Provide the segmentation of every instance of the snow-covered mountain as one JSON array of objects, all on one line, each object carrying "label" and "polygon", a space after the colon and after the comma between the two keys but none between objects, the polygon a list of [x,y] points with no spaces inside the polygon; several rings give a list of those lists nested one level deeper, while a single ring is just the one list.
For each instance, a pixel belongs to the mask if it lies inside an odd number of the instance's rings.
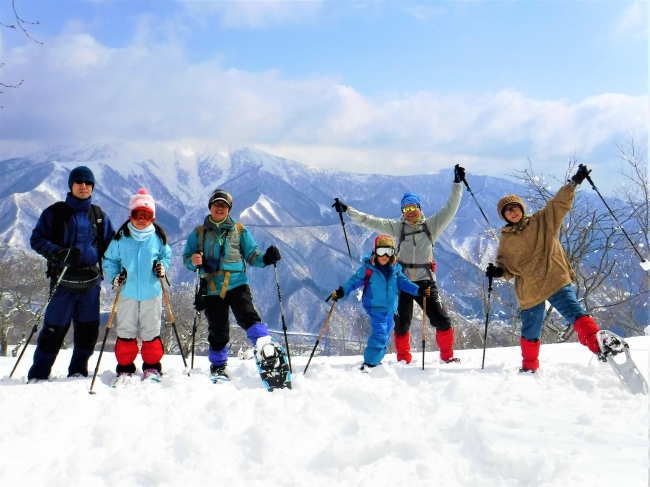
[{"label": "snow-covered mountain", "polygon": [[[79,165],[88,165],[93,171],[97,181],[92,200],[103,207],[116,228],[126,220],[128,199],[144,186],[156,200],[158,221],[168,233],[175,254],[170,274],[174,282],[191,281],[194,276],[184,268],[180,258],[187,235],[208,213],[207,202],[210,194],[217,186],[228,190],[234,197],[233,216],[248,226],[262,251],[272,244],[279,246],[283,257],[278,270],[287,323],[291,330],[312,332],[318,329],[328,308],[323,299],[351,275],[351,265],[339,216],[331,207],[335,196],[362,211],[382,217],[398,218],[400,197],[406,190],[420,193],[425,216],[437,212],[445,203],[452,189],[453,169],[433,174],[400,177],[379,175],[365,175],[317,169],[249,148],[241,148],[230,153],[211,148],[198,150],[185,148],[135,147],[120,143],[97,143],[49,150],[26,157],[0,161],[0,241],[19,247],[29,247],[29,236],[42,209],[65,196],[69,171]],[[488,237],[487,225],[471,195],[465,191],[458,213],[436,245],[435,254],[438,264],[437,276],[445,298],[453,301],[456,309],[462,312],[478,305],[467,296],[459,276],[476,274],[476,268],[464,258],[486,248],[488,257],[494,257],[495,242]],[[514,192],[523,193],[523,187],[507,180],[468,174],[467,178],[477,199],[496,229],[501,225],[494,207],[501,196]],[[279,329],[279,307],[274,271],[267,269],[251,269],[248,273],[260,312],[272,328]],[[363,255],[371,250],[375,234],[354,224],[345,216],[347,232],[355,268]],[[359,312],[358,304],[349,299],[339,307],[354,315]]]}]

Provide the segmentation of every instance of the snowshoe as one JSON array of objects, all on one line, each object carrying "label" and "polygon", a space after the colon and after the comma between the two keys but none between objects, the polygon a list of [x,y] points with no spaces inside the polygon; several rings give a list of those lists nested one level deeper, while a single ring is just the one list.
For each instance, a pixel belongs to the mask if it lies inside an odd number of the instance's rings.
[{"label": "snowshoe", "polygon": [[518,370],[519,373],[526,374],[524,373],[533,374],[537,374],[537,370],[527,368],[523,367],[519,367]]},{"label": "snowshoe", "polygon": [[360,371],[367,374],[371,372],[371,371],[375,366],[364,362],[359,368]]},{"label": "snowshoe", "polygon": [[220,366],[210,365],[210,379],[213,384],[220,384],[230,382],[230,379],[226,372],[226,365]]},{"label": "snowshoe", "polygon": [[162,373],[159,371],[155,369],[147,369],[143,371],[142,381],[147,381],[155,383],[160,383],[161,381]]},{"label": "snowshoe", "polygon": [[112,389],[113,388],[118,388],[127,385],[131,381],[132,376],[133,378],[133,374],[128,372],[119,372],[111,384]]},{"label": "snowshoe", "polygon": [[597,332],[596,337],[601,351],[597,354],[600,361],[609,363],[615,373],[620,379],[628,391],[634,394],[640,393],[646,395],[648,394],[648,385],[645,379],[636,366],[631,357],[628,344],[623,338],[607,330],[601,330]]},{"label": "snowshoe", "polygon": [[291,373],[286,354],[284,348],[275,340],[269,336],[258,338],[255,348],[254,357],[262,380],[268,391],[286,388],[291,389]]},{"label": "snowshoe", "polygon": [[449,364],[456,363],[460,363],[461,361],[459,358],[453,357],[452,358],[445,360],[440,359],[441,363]]}]

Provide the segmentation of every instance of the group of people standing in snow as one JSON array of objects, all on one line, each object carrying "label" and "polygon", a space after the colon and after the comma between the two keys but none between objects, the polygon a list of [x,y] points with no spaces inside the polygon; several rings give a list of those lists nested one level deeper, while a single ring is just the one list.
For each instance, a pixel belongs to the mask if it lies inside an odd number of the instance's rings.
[{"label": "group of people standing in snow", "polygon": [[[105,211],[90,202],[96,181],[90,168],[81,165],[69,173],[67,198],[50,206],[42,212],[30,240],[32,248],[47,259],[51,295],[27,379],[31,382],[47,380],[68,330],[73,325],[74,347],[68,371],[68,377],[88,376],[88,362],[99,336],[99,289],[104,274],[122,295],[115,315],[117,374],[135,374],[137,353],[141,352],[143,377],[161,377],[163,348],[160,337],[161,327],[163,282],[170,265],[172,252],[163,229],[156,222],[155,199],[142,189],[128,201],[128,218],[116,232]],[[422,307],[426,298],[426,315],[435,330],[442,363],[460,362],[453,350],[454,330],[436,285],[434,244],[456,214],[461,200],[465,170],[457,164],[448,202],[430,218],[424,216],[419,195],[407,191],[400,200],[401,218],[393,219],[378,218],[361,212],[336,199],[333,207],[356,223],[378,233],[373,248],[354,275],[327,298],[336,301],[362,287],[362,305],[369,316],[371,329],[361,369],[367,370],[380,364],[392,334],[399,362],[411,363],[410,330],[414,301]],[[516,195],[507,195],[496,204],[499,217],[505,221],[494,265],[487,266],[486,277],[515,279],[515,291],[521,310],[522,372],[536,372],[545,304],[547,300],[574,326],[580,342],[596,354],[600,351],[596,338],[598,327],[577,300],[570,282],[576,278],[557,237],[560,227],[571,207],[576,189],[590,172],[583,166],[538,213],[526,215],[524,202]],[[281,353],[254,305],[245,266],[272,267],[282,258],[278,248],[272,245],[263,254],[244,225],[231,217],[233,198],[226,190],[215,189],[208,200],[209,215],[188,235],[183,254],[185,268],[199,275],[201,286],[194,303],[196,310],[204,312],[208,325],[210,376],[215,381],[226,378],[230,309],[258,353],[262,350]]]}]

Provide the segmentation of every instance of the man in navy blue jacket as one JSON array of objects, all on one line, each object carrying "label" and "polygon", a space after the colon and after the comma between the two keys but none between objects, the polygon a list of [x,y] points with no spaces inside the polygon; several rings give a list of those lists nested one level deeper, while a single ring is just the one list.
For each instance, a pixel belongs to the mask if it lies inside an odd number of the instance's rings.
[{"label": "man in navy blue jacket", "polygon": [[95,182],[94,175],[88,167],[80,166],[70,172],[68,183],[70,190],[64,202],[57,202],[43,211],[31,236],[30,242],[32,249],[48,259],[48,276],[51,280],[51,289],[65,268],[64,274],[45,312],[43,327],[39,335],[33,363],[26,377],[30,383],[48,379],[53,365],[72,321],[74,347],[67,377],[88,376],[88,361],[94,350],[99,332],[99,306],[100,284],[102,279],[101,258],[115,232],[106,214],[98,206],[90,204]]}]

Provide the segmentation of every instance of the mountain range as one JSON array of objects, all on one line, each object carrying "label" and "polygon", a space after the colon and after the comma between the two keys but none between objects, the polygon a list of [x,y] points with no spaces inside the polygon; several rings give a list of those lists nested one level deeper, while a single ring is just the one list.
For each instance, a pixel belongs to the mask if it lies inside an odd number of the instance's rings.
[{"label": "mountain range", "polygon": [[[318,169],[247,147],[227,152],[208,147],[201,150],[136,148],[119,143],[94,143],[54,148],[24,157],[0,161],[0,242],[19,248],[28,248],[31,232],[43,208],[65,197],[69,170],[83,164],[93,169],[96,181],[92,201],[104,208],[116,229],[127,219],[129,198],[143,187],[156,199],[156,220],[166,231],[174,254],[169,274],[173,284],[192,281],[194,277],[182,264],[181,257],[187,234],[208,215],[207,199],[215,188],[223,188],[233,196],[232,216],[246,225],[262,251],[272,244],[278,246],[283,256],[277,270],[287,324],[291,332],[317,333],[330,306],[323,300],[348,278],[363,256],[371,250],[375,234],[353,223],[344,215],[345,227],[331,206],[335,197],[361,211],[380,217],[400,218],[399,202],[404,192],[411,191],[420,194],[425,217],[435,213],[446,203],[452,189],[453,167],[437,173],[405,176],[369,175]],[[525,187],[511,180],[468,174],[467,179],[474,197],[465,188],[458,212],[435,246],[438,283],[445,300],[450,300],[455,310],[468,315],[480,313],[480,302],[468,292],[467,280],[479,275],[476,259],[493,259],[497,248],[479,204],[496,230],[502,225],[495,210],[498,199],[509,193],[525,194]],[[281,329],[278,289],[273,269],[247,269],[257,307],[271,329]],[[341,301],[339,309],[345,317],[352,319],[363,314],[355,298]],[[343,228],[346,232],[352,256],[351,263]]]}]

